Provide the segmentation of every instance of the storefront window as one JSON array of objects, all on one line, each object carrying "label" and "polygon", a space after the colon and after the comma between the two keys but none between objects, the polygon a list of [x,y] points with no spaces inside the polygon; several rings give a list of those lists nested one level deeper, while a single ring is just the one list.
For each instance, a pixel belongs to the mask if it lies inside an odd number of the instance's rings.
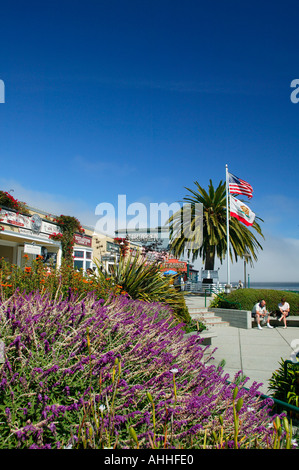
[{"label": "storefront window", "polygon": [[24,253],[24,247],[18,247],[18,256],[17,263],[23,270],[25,267],[26,266],[32,266],[32,262],[36,259],[36,256],[37,255]]},{"label": "storefront window", "polygon": [[81,260],[74,260],[74,267],[78,269],[83,269],[83,263],[85,263]]},{"label": "storefront window", "polygon": [[83,249],[81,250],[74,250],[74,267],[78,269],[83,269],[83,271],[86,271],[87,269],[92,267],[92,261],[91,263],[92,255],[92,251],[91,251]]}]

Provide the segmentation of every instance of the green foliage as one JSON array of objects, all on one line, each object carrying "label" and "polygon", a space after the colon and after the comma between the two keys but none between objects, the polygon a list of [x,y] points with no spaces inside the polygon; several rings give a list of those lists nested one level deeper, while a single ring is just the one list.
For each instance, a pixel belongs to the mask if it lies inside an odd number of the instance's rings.
[{"label": "green foliage", "polygon": [[[61,215],[53,220],[58,223],[62,231],[62,237],[59,237],[62,247],[62,256],[72,267],[73,263],[73,256],[74,236],[75,232],[84,233],[84,230],[81,225],[78,219],[72,216]],[[54,235],[49,237],[55,239],[57,236],[57,234],[52,234]]]},{"label": "green foliage", "polygon": [[[157,302],[165,304],[171,307],[175,318],[180,323],[190,324],[191,319],[183,295],[172,286],[168,277],[162,275],[158,264],[146,264],[135,258],[121,258],[119,265],[115,265],[112,272],[105,272],[98,262],[99,273],[88,276],[69,265],[67,260],[63,260],[60,269],[50,269],[43,264],[42,257],[37,257],[30,266],[25,265],[24,269],[18,266],[7,263],[4,259],[0,259],[0,298],[7,298],[17,290],[28,294],[38,290],[41,294],[46,293],[52,298],[59,298],[67,299],[74,294],[78,299],[83,298],[90,292],[94,292],[97,298],[107,299],[114,296],[127,296],[133,299],[149,302]],[[29,255],[24,255],[26,261]]]},{"label": "green foliage", "polygon": [[211,302],[209,307],[216,308],[222,308],[237,309],[241,310],[242,306],[240,302],[235,300],[228,300],[227,295],[228,294],[220,293],[222,294],[217,294]]},{"label": "green foliage", "polygon": [[[31,266],[27,266],[26,261],[24,269],[16,265],[11,264],[0,258],[0,298],[5,299],[10,297],[16,290],[28,294],[34,291],[38,291],[42,294],[46,294],[53,298],[57,298],[68,299],[72,295],[79,299],[85,297],[89,292],[94,292],[97,298],[105,300],[112,296],[120,295],[122,291],[121,286],[117,286],[111,278],[103,278],[99,280],[94,276],[85,276],[82,271],[75,270],[72,266],[68,265],[67,261],[63,260],[61,266],[58,270],[47,267],[43,262],[41,255],[33,261]],[[28,255],[24,254],[24,259],[28,260]]]},{"label": "green foliage", "polygon": [[176,318],[180,322],[189,323],[191,319],[185,301],[183,294],[175,289],[171,284],[168,276],[164,276],[161,272],[159,263],[148,263],[141,257],[131,255],[125,258],[121,257],[118,264],[112,267],[111,272],[107,272],[97,261],[99,282],[100,280],[111,276],[115,284],[122,286],[122,288],[133,300],[142,300],[148,302],[158,302],[169,305],[172,309]]},{"label": "green foliage", "polygon": [[[226,184],[221,181],[216,189],[211,180],[207,191],[195,181],[195,189],[184,188],[189,191],[189,195],[183,198],[185,203],[190,204],[192,217],[191,230],[195,232],[190,241],[185,235],[189,231],[183,216],[183,208],[170,217],[169,221],[170,225],[171,245],[171,251],[177,256],[181,256],[187,248],[188,255],[192,254],[193,260],[200,256],[205,262],[205,269],[214,269],[215,257],[217,256],[221,262],[225,259],[227,249],[226,226]],[[257,260],[257,251],[263,248],[251,230],[235,218],[230,218],[230,258],[236,261],[240,258],[242,259],[246,251],[250,256],[249,261]],[[203,205],[203,239],[199,240],[200,224],[195,215],[195,208],[198,203]],[[256,217],[255,221],[251,228],[255,230],[258,235],[263,238],[262,230],[257,220],[262,220]],[[191,224],[188,219],[187,224]]]},{"label": "green foliage", "polygon": [[200,321],[193,319],[191,319],[189,323],[186,325],[184,329],[186,333],[188,333],[196,331],[200,332],[206,330],[207,328],[205,324]]},{"label": "green foliage", "polygon": [[221,294],[219,298],[218,295],[212,302],[210,307],[227,308],[233,309],[238,308],[235,303],[239,303],[242,310],[252,310],[253,306],[260,300],[264,299],[266,302],[267,310],[274,312],[274,311],[278,312],[278,305],[280,302],[282,297],[285,297],[287,302],[290,304],[290,315],[299,315],[299,294],[293,292],[276,290],[266,289],[253,289],[250,288],[246,289],[238,289],[234,290],[229,294]]},{"label": "green foliage", "polygon": [[[287,369],[287,373],[285,375],[285,368],[284,366],[285,362],[282,358],[279,364],[279,369],[274,372],[269,382],[269,389],[273,397],[279,400],[284,401],[299,408],[299,362],[296,368],[288,365]],[[299,413],[297,417],[299,419]]]}]

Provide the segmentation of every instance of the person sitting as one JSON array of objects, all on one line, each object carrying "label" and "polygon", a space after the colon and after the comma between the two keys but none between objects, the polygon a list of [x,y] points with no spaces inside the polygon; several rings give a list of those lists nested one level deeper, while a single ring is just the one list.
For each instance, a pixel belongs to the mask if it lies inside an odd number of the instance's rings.
[{"label": "person sitting", "polygon": [[265,300],[262,300],[257,303],[254,306],[252,310],[252,314],[253,318],[255,318],[257,322],[258,329],[262,329],[261,324],[260,326],[261,320],[262,318],[264,321],[266,316],[267,323],[267,327],[269,328],[273,328],[270,324],[269,312],[266,309],[266,304]]},{"label": "person sitting", "polygon": [[242,289],[243,288],[243,284],[241,280],[240,279],[237,287],[237,289]]},{"label": "person sitting", "polygon": [[286,318],[289,316],[290,310],[290,306],[288,302],[285,301],[287,300],[283,297],[278,305],[279,311],[280,309],[281,316],[279,319],[280,322],[283,318],[284,325],[284,328],[287,328]]}]

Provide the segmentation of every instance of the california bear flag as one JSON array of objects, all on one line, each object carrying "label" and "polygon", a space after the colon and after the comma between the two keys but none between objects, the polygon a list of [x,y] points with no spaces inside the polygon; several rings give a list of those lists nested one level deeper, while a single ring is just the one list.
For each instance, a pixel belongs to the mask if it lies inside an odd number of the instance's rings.
[{"label": "california bear flag", "polygon": [[231,216],[236,218],[240,221],[244,223],[245,225],[249,226],[253,225],[255,218],[255,212],[254,214],[248,206],[247,206],[241,201],[230,195],[230,214]]}]

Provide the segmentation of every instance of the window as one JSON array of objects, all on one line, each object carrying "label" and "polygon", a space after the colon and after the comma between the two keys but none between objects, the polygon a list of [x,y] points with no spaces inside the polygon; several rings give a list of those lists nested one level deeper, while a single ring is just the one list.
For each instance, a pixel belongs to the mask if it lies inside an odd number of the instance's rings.
[{"label": "window", "polygon": [[92,261],[91,263],[92,255],[92,251],[83,249],[81,250],[74,250],[74,267],[78,269],[83,269],[83,271],[86,271],[87,269],[92,267]]},{"label": "window", "polygon": [[81,260],[74,260],[74,267],[78,269],[84,268],[83,267],[83,263],[85,263]]}]

